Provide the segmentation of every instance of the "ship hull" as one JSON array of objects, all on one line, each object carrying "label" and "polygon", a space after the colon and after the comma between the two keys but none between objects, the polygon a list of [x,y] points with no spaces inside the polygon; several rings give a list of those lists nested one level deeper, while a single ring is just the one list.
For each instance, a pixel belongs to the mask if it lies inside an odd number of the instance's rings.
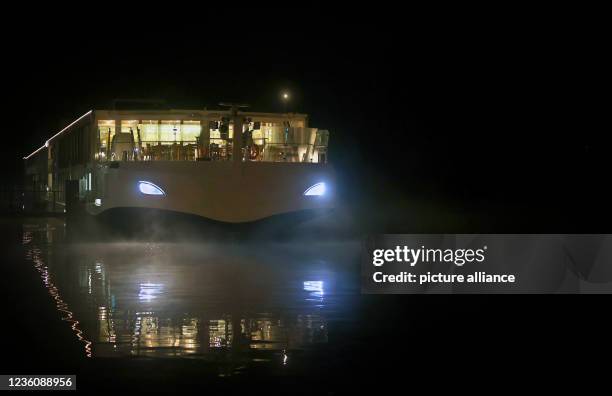
[{"label": "ship hull", "polygon": [[[299,219],[324,213],[336,207],[335,190],[335,175],[332,167],[327,164],[295,163],[220,162],[122,162],[103,168],[97,176],[96,201],[87,205],[86,209],[88,213],[102,219],[117,217],[127,222],[148,212],[151,220],[169,215],[195,217],[216,225],[224,224],[249,226],[262,221],[275,218]],[[304,195],[309,188],[324,182],[325,190],[323,195]],[[141,186],[142,182],[150,183],[162,191],[156,195],[143,193]]]},{"label": "ship hull", "polygon": [[276,215],[252,222],[238,223],[220,222],[195,215],[164,210],[145,208],[114,208],[96,216],[89,216],[85,219],[81,218],[71,225],[80,239],[90,234],[96,236],[105,235],[112,239],[119,238],[157,240],[178,240],[183,241],[195,239],[205,236],[209,239],[219,238],[225,240],[229,237],[242,237],[250,239],[270,239],[281,240],[285,238],[326,235],[327,225],[335,215],[333,209],[315,209]]}]

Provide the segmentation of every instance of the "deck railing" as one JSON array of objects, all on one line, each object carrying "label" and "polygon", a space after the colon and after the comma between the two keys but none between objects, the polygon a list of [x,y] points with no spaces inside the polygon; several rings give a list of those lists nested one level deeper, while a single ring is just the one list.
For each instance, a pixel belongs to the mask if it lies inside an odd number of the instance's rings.
[{"label": "deck railing", "polygon": [[[103,161],[108,159],[112,161],[222,161],[232,160],[233,146],[231,139],[209,138],[202,142],[196,141],[143,141],[135,144],[132,152],[125,152],[121,154],[115,153],[108,155],[104,146],[96,158]],[[242,150],[242,156],[245,160],[252,161],[275,162],[326,162],[319,153],[326,153],[327,146],[296,143],[289,143],[269,142],[264,138],[256,138]]]}]

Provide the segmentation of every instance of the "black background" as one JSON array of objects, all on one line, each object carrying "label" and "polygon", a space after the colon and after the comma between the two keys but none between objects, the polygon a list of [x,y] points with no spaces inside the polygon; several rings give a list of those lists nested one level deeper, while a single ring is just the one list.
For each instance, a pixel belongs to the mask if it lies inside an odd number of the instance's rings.
[{"label": "black background", "polygon": [[[255,110],[281,111],[280,92],[287,88],[291,93],[290,110],[309,113],[312,126],[330,129],[331,159],[340,174],[344,199],[351,204],[397,213],[414,201],[432,201],[441,208],[461,208],[467,216],[487,214],[486,232],[609,232],[609,172],[608,79],[602,71],[609,69],[602,25],[592,14],[552,9],[541,10],[441,9],[430,12],[394,9],[363,10],[359,16],[345,10],[332,14],[328,8],[274,9],[259,13],[247,9],[212,11],[200,15],[189,7],[155,9],[153,14],[111,9],[100,19],[84,11],[63,20],[49,17],[21,22],[6,30],[3,79],[5,105],[1,171],[7,184],[20,183],[23,156],[41,145],[48,136],[91,108],[107,107],[114,98],[162,98],[175,108],[213,106],[220,101],[248,102]],[[463,385],[477,385],[489,377],[507,384],[532,376],[558,383],[571,379],[579,367],[593,361],[588,352],[603,352],[605,300],[595,296],[498,296],[484,300],[481,296],[371,296],[363,300],[363,316],[369,319],[361,334],[363,349],[346,351],[348,365],[342,378],[358,378],[386,387],[405,386],[412,373],[427,382],[464,372]],[[381,224],[384,232],[423,232],[412,224],[400,221]],[[155,24],[142,23],[147,18],[155,18]],[[552,378],[542,373],[553,368]]]}]

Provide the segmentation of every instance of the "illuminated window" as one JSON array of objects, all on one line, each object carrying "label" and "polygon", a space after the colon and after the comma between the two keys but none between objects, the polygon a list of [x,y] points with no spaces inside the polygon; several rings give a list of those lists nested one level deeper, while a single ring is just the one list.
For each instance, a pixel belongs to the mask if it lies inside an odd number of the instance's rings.
[{"label": "illuminated window", "polygon": [[133,131],[134,141],[137,142],[138,140],[137,132],[138,124],[138,120],[122,120],[121,123],[121,133],[130,133],[130,129],[131,130]]},{"label": "illuminated window", "polygon": [[[108,144],[112,139],[115,133],[115,120],[98,120],[98,127],[100,138],[100,148],[106,149]],[[108,135],[110,131],[110,136]]]},{"label": "illuminated window", "polygon": [[201,128],[200,121],[185,120],[183,123],[181,133],[181,140],[185,142],[195,142],[197,137],[199,137],[201,133]]},{"label": "illuminated window", "polygon": [[226,141],[221,139],[221,133],[219,129],[215,129],[210,129],[209,133],[210,139],[210,143],[216,144],[217,145],[221,147],[225,147],[226,143]]},{"label": "illuminated window", "polygon": [[141,124],[139,125],[141,130],[141,139],[145,142],[157,142],[159,139],[159,135],[158,120],[143,120]]},{"label": "illuminated window", "polygon": [[162,144],[171,144],[180,141],[180,135],[181,125],[179,120],[163,120],[161,122],[160,129],[159,133]]},{"label": "illuminated window", "polygon": [[254,130],[252,133],[252,138],[255,144],[262,145],[264,141],[264,135],[262,131],[263,130]]}]

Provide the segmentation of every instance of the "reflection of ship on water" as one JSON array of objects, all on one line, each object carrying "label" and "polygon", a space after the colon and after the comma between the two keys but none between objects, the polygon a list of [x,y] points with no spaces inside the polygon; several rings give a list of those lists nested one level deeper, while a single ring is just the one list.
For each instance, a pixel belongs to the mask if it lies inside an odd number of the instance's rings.
[{"label": "reflection of ship on water", "polygon": [[138,312],[128,319],[121,311],[118,316],[124,317],[117,319],[107,314],[99,313],[99,333],[94,348],[94,355],[99,356],[107,356],[131,354],[141,356],[196,356],[228,349],[239,351],[287,351],[302,350],[315,344],[327,342],[327,330],[324,319],[321,315],[300,315],[293,321],[281,317],[265,316],[246,318],[235,317],[229,314],[220,319],[207,319],[199,317],[168,317],[152,312]]},{"label": "reflection of ship on water", "polygon": [[326,313],[335,288],[334,277],[328,262],[310,257],[299,259],[285,255],[264,261],[261,254],[218,254],[221,248],[193,247],[169,244],[99,244],[56,249],[45,257],[58,286],[80,321],[83,331],[93,343],[93,357],[128,356],[217,358],[230,353],[233,359],[270,360],[285,362],[292,352],[308,350],[328,343],[328,333]]},{"label": "reflection of ship on water", "polygon": [[[276,309],[269,312],[222,312],[218,308],[196,312],[182,312],[180,304],[170,308],[161,303],[163,307],[156,309],[156,302],[169,297],[164,283],[141,282],[133,292],[138,299],[123,299],[115,294],[109,278],[106,273],[104,264],[97,262],[94,266],[79,265],[81,276],[87,280],[80,288],[86,288],[93,306],[98,306],[94,350],[96,356],[121,355],[129,354],[147,356],[195,356],[228,349],[240,351],[251,350],[289,351],[306,349],[312,345],[327,342],[327,325],[323,314],[324,296],[318,291],[313,292],[310,287],[313,281],[305,281],[301,306],[285,311]],[[314,281],[323,289],[324,281]]]}]

